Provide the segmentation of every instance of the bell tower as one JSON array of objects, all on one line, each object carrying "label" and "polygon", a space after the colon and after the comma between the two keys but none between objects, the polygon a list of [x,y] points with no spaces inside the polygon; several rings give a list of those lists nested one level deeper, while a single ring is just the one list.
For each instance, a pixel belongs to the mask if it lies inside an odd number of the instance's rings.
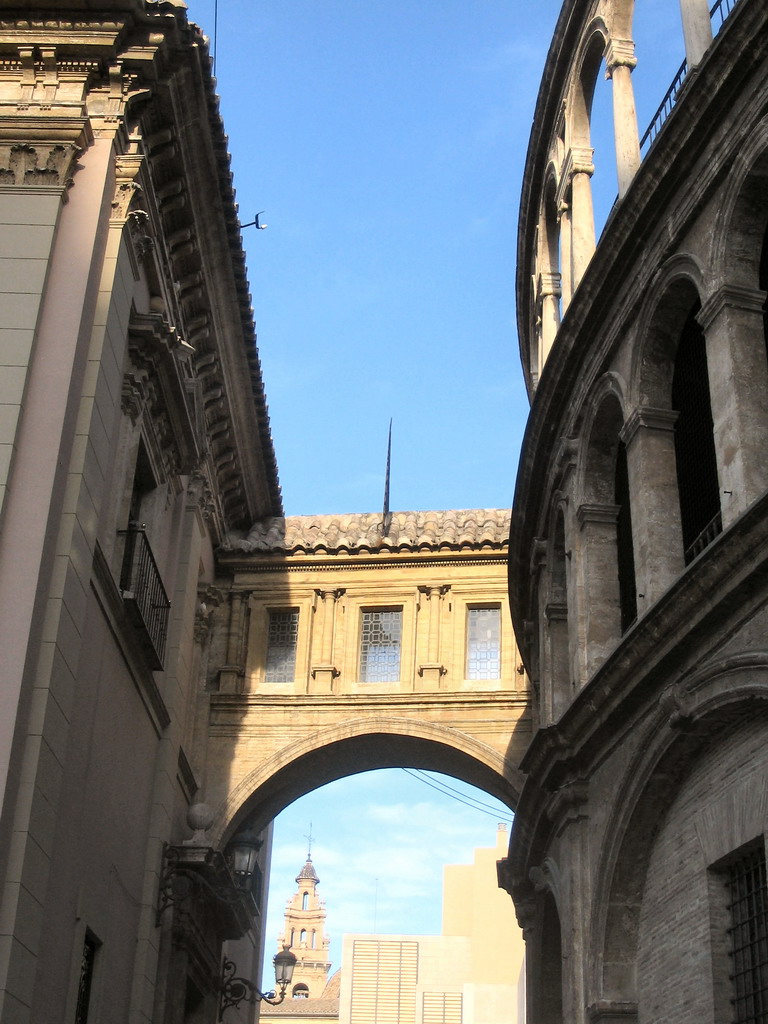
[{"label": "bell tower", "polygon": [[326,912],[324,903],[317,893],[319,878],[314,868],[310,852],[304,865],[296,878],[297,890],[287,903],[283,934],[278,941],[278,951],[286,944],[298,959],[294,970],[291,995],[295,998],[318,998],[322,996],[331,964],[328,954],[330,940],[325,933]]}]

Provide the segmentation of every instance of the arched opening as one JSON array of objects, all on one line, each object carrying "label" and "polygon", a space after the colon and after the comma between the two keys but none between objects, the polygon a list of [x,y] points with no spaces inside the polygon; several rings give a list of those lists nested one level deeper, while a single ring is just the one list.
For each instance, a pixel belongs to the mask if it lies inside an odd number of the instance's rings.
[{"label": "arched opening", "polygon": [[302,910],[308,910],[309,893],[305,891],[302,896]]},{"label": "arched opening", "polygon": [[538,1007],[534,1019],[541,1024],[563,1024],[562,985],[562,945],[560,919],[554,897],[550,891],[545,894],[541,925],[540,974],[537,985]]},{"label": "arched opening", "polygon": [[296,984],[292,990],[292,997],[295,999],[305,999],[309,998],[309,990],[307,985],[303,984]]},{"label": "arched opening", "polygon": [[544,647],[548,655],[544,671],[544,699],[542,703],[542,725],[557,720],[568,706],[573,696],[572,673],[570,663],[568,589],[568,561],[566,553],[565,527],[563,510],[559,509],[555,519],[554,533],[549,561],[549,600],[545,609],[545,619],[546,637]]},{"label": "arched opening", "polygon": [[[520,1004],[523,943],[510,897],[499,888],[496,863],[507,854],[511,811],[475,788],[450,777],[408,769],[392,769],[354,774],[316,789],[287,806],[274,822],[269,907],[264,929],[267,938],[263,976],[268,978],[273,948],[269,937],[281,934],[281,915],[288,919],[297,906],[285,897],[296,891],[296,867],[306,856],[303,834],[312,820],[311,870],[316,874],[319,899],[310,912],[322,914],[319,925],[300,930],[301,942],[293,951],[298,959],[292,983],[308,987],[310,1000],[339,997],[339,967],[343,992],[379,987],[376,1006],[384,1016],[388,1000],[406,1000],[415,994],[414,968],[445,959],[445,972],[435,967],[436,990],[455,991],[456,973],[467,972],[459,981],[460,986],[499,984],[493,998]],[[510,959],[500,979],[476,974],[474,965],[486,959],[476,955],[489,941]],[[458,965],[453,952],[460,937],[469,952]],[[388,982],[393,962],[400,991],[393,995]]]},{"label": "arched opening", "polygon": [[621,404],[612,390],[601,400],[589,429],[584,467],[583,503],[578,514],[581,530],[579,565],[585,598],[582,616],[585,636],[587,678],[596,670],[634,620],[637,614],[632,525],[626,451],[620,437],[624,422]]},{"label": "arched opening", "polygon": [[630,493],[626,445],[620,439],[617,449],[615,479],[615,503],[618,509],[617,520],[617,548],[621,626],[622,633],[626,632],[637,618],[637,597]]},{"label": "arched opening", "polygon": [[306,944],[307,934],[306,929],[301,929],[300,934],[300,945],[302,946]]},{"label": "arched opening", "polygon": [[685,564],[689,563],[706,548],[722,529],[720,498],[709,384],[705,338],[696,317],[699,307],[698,303],[690,309],[682,330],[675,359],[672,381],[672,407],[678,414],[675,430],[675,449]]}]

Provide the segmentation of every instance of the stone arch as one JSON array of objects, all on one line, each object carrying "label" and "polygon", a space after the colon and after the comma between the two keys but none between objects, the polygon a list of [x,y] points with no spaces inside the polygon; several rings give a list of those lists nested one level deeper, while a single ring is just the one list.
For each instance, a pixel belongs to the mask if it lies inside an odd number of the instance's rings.
[{"label": "stone arch", "polygon": [[585,600],[579,614],[586,653],[586,673],[588,678],[605,659],[637,615],[635,576],[628,480],[626,476],[626,454],[622,437],[625,420],[624,386],[617,374],[606,374],[598,383],[590,399],[583,425],[579,467],[577,516],[580,528],[577,567]]},{"label": "stone arch", "polygon": [[758,715],[768,716],[768,650],[738,654],[707,666],[684,681],[668,687],[658,703],[657,713],[648,721],[615,798],[613,809],[603,834],[608,837],[597,872],[595,891],[607,893],[607,898],[597,903],[592,925],[593,947],[590,961],[593,971],[592,986],[598,1001],[624,1005],[627,1021],[636,1020],[638,997],[637,963],[640,913],[647,874],[658,826],[674,803],[685,777],[711,746]]},{"label": "stone arch", "polygon": [[591,143],[591,110],[595,87],[607,44],[610,37],[603,18],[599,17],[590,22],[583,32],[573,65],[567,120],[568,128],[566,135],[567,142],[572,146],[590,147]]},{"label": "stone arch", "polygon": [[543,724],[556,721],[571,702],[573,695],[571,657],[569,587],[569,569],[570,551],[566,538],[565,520],[568,500],[559,492],[555,493],[553,501],[548,534],[544,604],[541,645],[544,655],[541,677],[542,697],[540,712]]},{"label": "stone arch", "polygon": [[768,117],[764,117],[742,140],[734,162],[716,219],[712,245],[712,264],[717,286],[733,286],[751,289],[763,287],[759,284],[761,261],[768,224]]},{"label": "stone arch", "polygon": [[319,787],[353,773],[387,767],[414,767],[443,772],[477,786],[513,807],[518,800],[523,780],[521,772],[486,744],[448,727],[417,720],[382,717],[361,721],[350,720],[316,733],[299,743],[287,745],[244,777],[231,791],[226,800],[216,811],[210,833],[213,845],[223,846],[246,817],[251,827],[259,831],[294,800]]},{"label": "stone arch", "polygon": [[560,223],[557,198],[558,178],[555,163],[551,161],[545,175],[539,222],[539,242],[537,287],[537,302],[538,330],[533,333],[537,343],[537,351],[531,354],[532,370],[540,376],[560,325],[562,287]]},{"label": "stone arch", "polygon": [[708,294],[705,271],[700,261],[692,253],[680,253],[669,258],[658,270],[649,288],[639,319],[638,331],[630,382],[630,398],[636,406],[663,409],[671,409],[671,383],[675,354],[684,323],[692,307],[697,304],[704,305]]}]

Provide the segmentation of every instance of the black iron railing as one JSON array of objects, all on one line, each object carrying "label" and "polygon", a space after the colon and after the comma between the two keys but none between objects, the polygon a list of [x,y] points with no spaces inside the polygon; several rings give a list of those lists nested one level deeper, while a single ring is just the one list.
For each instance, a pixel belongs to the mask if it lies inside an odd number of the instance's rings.
[{"label": "black iron railing", "polygon": [[722,517],[719,511],[698,535],[684,552],[684,559],[686,566],[711,544],[714,539],[722,532]]},{"label": "black iron railing", "polygon": [[143,630],[144,645],[153,669],[159,670],[163,668],[168,626],[170,604],[148,540],[144,528],[137,525],[119,533],[126,538],[120,583],[120,589],[127,608],[139,628]]},{"label": "black iron railing", "polygon": [[[661,128],[667,119],[673,108],[679,91],[688,71],[687,61],[683,61],[663,99],[641,139],[640,146],[641,152],[645,155],[652,145]],[[739,0],[716,0],[710,11],[713,34],[717,35]]]}]

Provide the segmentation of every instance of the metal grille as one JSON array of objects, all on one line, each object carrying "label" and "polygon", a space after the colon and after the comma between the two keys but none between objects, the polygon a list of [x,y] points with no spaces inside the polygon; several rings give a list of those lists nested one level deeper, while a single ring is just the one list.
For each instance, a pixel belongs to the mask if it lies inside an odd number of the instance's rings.
[{"label": "metal grille", "polygon": [[355,940],[353,947],[353,961],[350,1024],[416,1024],[416,989],[418,978],[418,943],[414,941]]},{"label": "metal grille", "polygon": [[734,1013],[733,1024],[766,1024],[768,1020],[768,894],[766,890],[766,868],[764,850],[757,849],[727,867],[727,881],[730,901],[729,908],[732,923],[728,931],[730,943],[731,979],[733,987],[732,1005]]},{"label": "metal grille", "polygon": [[75,1024],[87,1024],[95,958],[98,943],[90,933],[86,933],[82,955],[80,976],[75,1016]]},{"label": "metal grille", "polygon": [[169,617],[170,604],[146,534],[143,527],[132,527],[125,531],[119,531],[125,538],[125,545],[120,586],[123,598],[145,632],[148,643],[147,651],[155,657],[150,659],[155,670],[163,669]]},{"label": "metal grille", "polygon": [[467,679],[500,679],[500,609],[496,607],[468,608],[467,631]]},{"label": "metal grille", "polygon": [[402,619],[402,609],[363,610],[362,616],[360,654],[360,681],[365,682],[391,682],[398,681],[400,677],[400,662]]},{"label": "metal grille", "polygon": [[423,997],[423,1007],[422,1020],[423,1024],[462,1024],[463,1019],[462,1012],[462,993],[428,993],[424,992]]},{"label": "metal grille", "polygon": [[287,611],[270,611],[269,616],[265,678],[265,682],[290,682],[294,681],[298,633],[299,612],[295,610]]},{"label": "metal grille", "polygon": [[719,487],[711,410],[706,352],[703,332],[696,320],[697,305],[691,311],[683,329],[676,357],[672,385],[672,406],[679,413],[675,428],[675,447],[685,563],[690,563],[721,531]]}]

